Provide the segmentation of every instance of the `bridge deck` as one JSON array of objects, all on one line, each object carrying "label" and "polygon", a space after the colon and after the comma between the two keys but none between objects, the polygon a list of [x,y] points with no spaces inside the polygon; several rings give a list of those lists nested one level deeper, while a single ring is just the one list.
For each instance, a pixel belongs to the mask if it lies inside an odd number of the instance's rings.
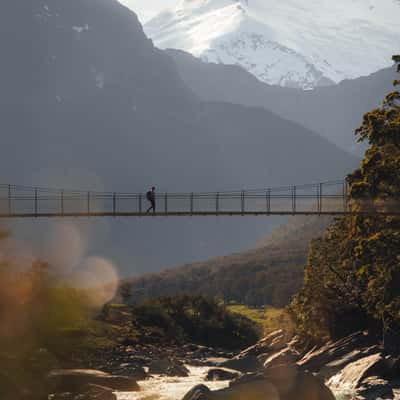
[{"label": "bridge deck", "polygon": [[148,213],[122,212],[115,213],[109,212],[77,213],[36,213],[26,213],[0,214],[0,219],[12,219],[25,218],[29,219],[42,218],[82,218],[119,217],[138,217],[143,218],[170,217],[210,217],[215,216],[219,217],[258,216],[336,216],[354,215],[365,216],[377,215],[388,216],[400,216],[400,212],[388,211],[370,211],[348,212],[338,212],[330,211],[322,212],[310,211],[292,212],[288,211],[274,212],[258,212],[253,212],[192,212],[194,213],[186,212]]},{"label": "bridge deck", "polygon": [[380,199],[368,198],[358,200],[362,206],[360,211],[356,211],[351,207],[347,184],[343,181],[244,191],[197,193],[157,193],[155,197],[156,212],[145,212],[151,204],[146,199],[146,195],[139,193],[130,193],[58,190],[45,188],[7,185],[0,185],[0,218],[4,219],[19,218],[49,218],[112,217],[164,217],[207,216],[273,216],[296,215],[329,215],[333,216],[348,215],[400,215],[400,210],[397,206],[397,201],[390,201]]}]

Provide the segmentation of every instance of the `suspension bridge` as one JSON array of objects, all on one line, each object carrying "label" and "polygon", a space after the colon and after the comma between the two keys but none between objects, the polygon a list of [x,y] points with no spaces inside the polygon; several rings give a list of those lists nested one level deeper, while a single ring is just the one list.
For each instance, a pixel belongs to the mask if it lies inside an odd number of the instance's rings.
[{"label": "suspension bridge", "polygon": [[304,185],[240,191],[188,193],[155,193],[155,211],[146,212],[150,204],[143,193],[106,192],[56,189],[13,185],[0,185],[0,219],[18,218],[95,217],[168,217],[191,216],[252,216],[295,215],[328,215],[332,216],[349,215],[400,215],[396,202],[370,198],[360,199],[361,207],[351,207],[347,184],[344,180]]}]

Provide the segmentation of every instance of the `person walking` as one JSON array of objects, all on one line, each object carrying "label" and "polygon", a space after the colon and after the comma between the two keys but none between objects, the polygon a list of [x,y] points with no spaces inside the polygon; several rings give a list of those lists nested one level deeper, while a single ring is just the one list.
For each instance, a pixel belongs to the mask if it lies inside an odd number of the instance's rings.
[{"label": "person walking", "polygon": [[147,209],[146,213],[149,213],[152,209],[154,214],[156,211],[155,191],[155,187],[152,187],[146,194],[146,199],[150,202],[151,206]]}]

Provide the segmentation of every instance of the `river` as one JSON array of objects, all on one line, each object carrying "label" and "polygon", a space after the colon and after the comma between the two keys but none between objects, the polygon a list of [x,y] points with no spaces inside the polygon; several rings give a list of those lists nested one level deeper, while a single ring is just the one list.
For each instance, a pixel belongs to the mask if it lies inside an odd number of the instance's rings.
[{"label": "river", "polygon": [[[144,381],[139,382],[141,389],[139,392],[124,392],[116,393],[118,400],[182,400],[185,394],[195,386],[200,384],[204,384],[211,390],[223,389],[229,385],[229,381],[206,381],[204,378],[210,368],[211,367],[199,367],[187,366],[190,372],[189,377],[168,377],[155,375]],[[354,393],[336,391],[334,394],[336,399],[337,400],[348,400],[353,398]]]},{"label": "river", "polygon": [[144,381],[140,381],[139,384],[142,391],[129,393],[117,393],[117,400],[181,400],[187,392],[195,386],[199,384],[204,384],[212,390],[221,389],[229,385],[229,381],[214,381],[216,382],[205,381],[204,377],[210,368],[208,367],[199,367],[187,366],[190,372],[189,377],[172,377],[158,376],[156,375]]}]

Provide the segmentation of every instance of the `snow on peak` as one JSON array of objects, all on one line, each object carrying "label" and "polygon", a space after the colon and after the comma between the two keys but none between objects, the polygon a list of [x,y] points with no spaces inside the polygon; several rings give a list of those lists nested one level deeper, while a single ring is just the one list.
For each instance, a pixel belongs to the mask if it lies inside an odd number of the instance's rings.
[{"label": "snow on peak", "polygon": [[396,0],[307,0],[287,0],[278,2],[274,0],[181,0],[172,8],[165,10],[145,25],[145,31],[158,47],[182,49],[209,62],[240,65],[266,83],[309,89],[318,86],[330,84],[372,73],[391,64],[391,55],[399,51],[400,35],[400,2]]}]

